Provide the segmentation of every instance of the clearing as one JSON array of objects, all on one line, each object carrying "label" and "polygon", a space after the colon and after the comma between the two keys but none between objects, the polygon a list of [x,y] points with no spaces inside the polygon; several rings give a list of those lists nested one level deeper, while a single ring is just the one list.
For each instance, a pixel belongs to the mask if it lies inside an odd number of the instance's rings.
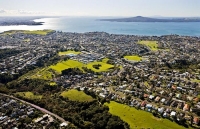
[{"label": "clearing", "polygon": [[73,101],[81,101],[79,102],[88,101],[93,101],[94,99],[90,96],[86,94],[82,91],[78,91],[78,90],[73,89],[71,90],[62,92],[61,95],[62,96],[65,98],[67,98]]},{"label": "clearing", "polygon": [[45,68],[38,68],[34,70],[30,71],[27,73],[21,76],[19,79],[22,80],[26,78],[32,79],[36,79],[51,80],[53,78],[54,74],[52,70],[47,67]]},{"label": "clearing", "polygon": [[132,55],[134,56],[124,56],[125,59],[132,61],[137,61],[137,62],[142,60],[142,58],[136,55]]},{"label": "clearing", "polygon": [[18,95],[24,98],[30,99],[34,100],[32,99],[41,99],[42,97],[42,95],[34,95],[34,93],[32,92],[17,92],[16,95]]},{"label": "clearing", "polygon": [[157,51],[158,49],[158,45],[157,41],[141,41],[138,43],[144,45],[148,47],[153,51]]},{"label": "clearing", "polygon": [[[95,72],[101,72],[108,71],[110,69],[114,67],[114,65],[108,64],[103,62],[99,62],[95,61],[96,62],[91,62],[87,64],[87,68],[90,69]],[[100,65],[100,67],[98,69],[93,67],[95,65]],[[104,61],[105,61],[105,60],[104,59]]]},{"label": "clearing", "polygon": [[70,50],[66,51],[57,53],[60,55],[58,56],[66,55],[70,55],[71,54],[76,55],[81,53],[82,52],[71,51],[73,50]]},{"label": "clearing", "polygon": [[71,60],[63,61],[62,61],[56,64],[57,65],[52,65],[49,67],[61,74],[62,71],[69,68],[78,68],[83,71],[82,68],[84,65],[84,64],[78,61],[73,60],[69,59]]},{"label": "clearing", "polygon": [[154,117],[151,113],[142,110],[138,110],[132,107],[112,101],[109,102],[111,103],[105,103],[109,108],[109,112],[114,115],[118,116],[123,120],[129,124],[131,129],[139,129],[143,128],[148,129],[148,128],[153,129],[184,129],[184,127],[179,125],[174,122],[169,121],[171,120],[159,118]]},{"label": "clearing", "polygon": [[52,32],[54,30],[35,30],[31,31],[27,30],[23,30],[25,31],[21,31],[25,34],[33,34],[42,35],[46,35]]},{"label": "clearing", "polygon": [[54,30],[32,30],[34,31],[28,30],[9,30],[11,31],[6,31],[0,34],[2,34],[7,35],[5,34],[9,35],[19,32],[19,33],[30,34],[44,35],[46,35]]}]

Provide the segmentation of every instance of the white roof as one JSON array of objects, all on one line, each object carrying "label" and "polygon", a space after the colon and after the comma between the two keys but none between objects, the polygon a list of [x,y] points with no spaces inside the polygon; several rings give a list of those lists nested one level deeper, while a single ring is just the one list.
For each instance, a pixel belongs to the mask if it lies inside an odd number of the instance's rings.
[{"label": "white roof", "polygon": [[64,122],[60,124],[61,127],[66,126],[69,124],[65,122]]},{"label": "white roof", "polygon": [[170,115],[171,116],[175,116],[176,114],[175,110],[174,112],[173,110]]}]

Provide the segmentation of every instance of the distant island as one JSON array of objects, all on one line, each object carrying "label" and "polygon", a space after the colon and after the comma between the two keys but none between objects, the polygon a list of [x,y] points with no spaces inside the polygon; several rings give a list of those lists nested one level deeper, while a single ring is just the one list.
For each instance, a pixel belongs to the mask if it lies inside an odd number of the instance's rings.
[{"label": "distant island", "polygon": [[165,19],[153,18],[138,16],[135,17],[125,18],[109,19],[99,19],[100,21],[104,21],[119,22],[200,22],[200,18],[171,18]]},{"label": "distant island", "polygon": [[34,19],[39,19],[44,17],[0,17],[0,26],[7,26],[22,25],[27,25],[31,26],[32,25],[43,25],[44,22],[35,22]]}]

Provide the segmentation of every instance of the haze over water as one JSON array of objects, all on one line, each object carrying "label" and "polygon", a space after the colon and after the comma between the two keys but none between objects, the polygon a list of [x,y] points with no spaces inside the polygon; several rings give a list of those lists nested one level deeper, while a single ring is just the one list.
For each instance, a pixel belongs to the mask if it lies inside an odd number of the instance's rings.
[{"label": "haze over water", "polygon": [[81,33],[88,32],[92,32],[96,31],[101,32],[106,32],[114,34],[119,34],[140,35],[149,35],[147,36],[157,35],[155,36],[174,34],[183,35],[196,36],[200,36],[200,22],[148,22],[118,22],[100,21],[96,19],[101,19],[101,17],[96,17],[98,18],[92,17],[61,17],[59,18],[49,18],[37,19],[34,21],[41,21],[45,22],[44,25],[38,26],[0,26],[0,32],[6,31],[9,30],[34,30],[51,29],[59,31],[68,32],[76,32]]}]

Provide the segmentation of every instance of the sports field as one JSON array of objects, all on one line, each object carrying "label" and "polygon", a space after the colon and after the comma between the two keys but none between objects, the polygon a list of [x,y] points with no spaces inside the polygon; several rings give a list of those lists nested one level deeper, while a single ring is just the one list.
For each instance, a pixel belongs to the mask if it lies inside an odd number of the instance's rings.
[{"label": "sports field", "polygon": [[84,65],[84,64],[78,61],[73,60],[69,59],[71,60],[63,61],[62,61],[58,63],[55,65],[51,65],[50,68],[51,68],[59,73],[60,73],[64,70],[70,68],[78,68],[82,70],[82,68]]},{"label": "sports field", "polygon": [[82,52],[71,51],[73,50],[70,50],[66,51],[57,53],[59,54],[59,56],[65,55],[72,54],[76,55],[81,53]]},{"label": "sports field", "polygon": [[142,60],[142,58],[136,55],[132,55],[134,56],[124,56],[125,59],[132,61],[136,61],[137,62]]}]

